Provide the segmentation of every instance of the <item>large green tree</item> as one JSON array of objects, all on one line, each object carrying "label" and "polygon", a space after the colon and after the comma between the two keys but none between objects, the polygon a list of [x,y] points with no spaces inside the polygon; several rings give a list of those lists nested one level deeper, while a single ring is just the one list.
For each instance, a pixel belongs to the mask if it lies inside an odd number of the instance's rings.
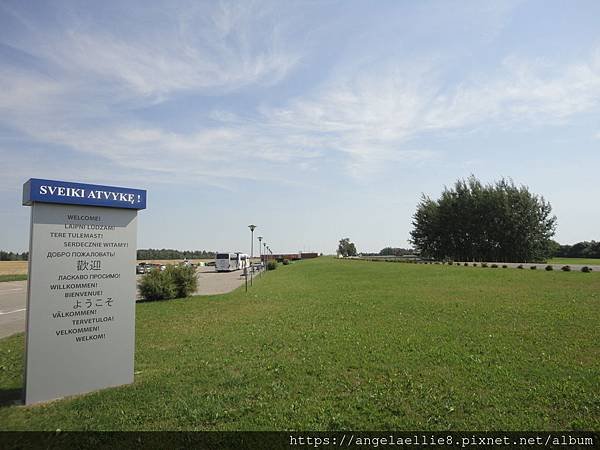
[{"label": "large green tree", "polygon": [[543,197],[533,194],[524,186],[517,187],[512,181],[503,179],[492,184],[484,185],[472,175],[468,180],[458,180],[452,189],[445,188],[440,198],[435,200],[423,195],[413,219],[414,228],[411,232],[411,242],[422,255],[440,259],[519,262],[530,261],[541,261],[549,256],[553,249],[552,237],[556,227],[556,217],[552,215],[551,206]]},{"label": "large green tree", "polygon": [[357,255],[357,251],[354,243],[350,242],[350,238],[344,238],[339,241],[338,250],[339,254],[340,254],[345,257],[350,256],[355,256]]}]

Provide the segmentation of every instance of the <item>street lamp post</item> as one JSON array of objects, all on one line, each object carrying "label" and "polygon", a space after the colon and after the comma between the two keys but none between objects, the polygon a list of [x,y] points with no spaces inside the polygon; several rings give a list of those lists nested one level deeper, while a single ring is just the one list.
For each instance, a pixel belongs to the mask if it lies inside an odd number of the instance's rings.
[{"label": "street lamp post", "polygon": [[273,253],[269,247],[268,248],[271,258],[271,259],[275,264],[276,262],[276,261],[274,257],[273,258]]},{"label": "street lamp post", "polygon": [[[259,242],[259,259],[260,257],[261,267],[262,265],[262,248],[261,246],[262,236],[258,236],[257,238]],[[261,271],[259,271],[259,274],[261,274]]]},{"label": "street lamp post", "polygon": [[263,256],[265,259],[265,272],[267,269],[267,243],[265,242],[263,242]]},{"label": "street lamp post", "polygon": [[[257,226],[252,224],[248,226],[250,228],[251,232],[251,249],[250,262],[250,266],[252,265],[253,253],[253,233],[256,227]],[[253,283],[253,273],[251,269],[251,287]]]}]

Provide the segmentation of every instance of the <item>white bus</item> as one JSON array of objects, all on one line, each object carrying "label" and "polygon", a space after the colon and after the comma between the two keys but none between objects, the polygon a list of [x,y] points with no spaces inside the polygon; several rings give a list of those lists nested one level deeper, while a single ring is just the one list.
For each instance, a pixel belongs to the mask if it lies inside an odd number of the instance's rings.
[{"label": "white bus", "polygon": [[250,266],[250,259],[247,254],[239,253],[216,253],[215,266],[217,272],[230,271],[242,270]]}]

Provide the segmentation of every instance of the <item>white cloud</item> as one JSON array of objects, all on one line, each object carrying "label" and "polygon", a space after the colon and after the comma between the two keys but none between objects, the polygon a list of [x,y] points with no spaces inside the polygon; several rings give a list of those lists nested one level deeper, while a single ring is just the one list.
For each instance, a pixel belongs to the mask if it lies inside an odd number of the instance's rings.
[{"label": "white cloud", "polygon": [[268,85],[280,81],[296,67],[302,56],[272,10],[251,4],[220,3],[212,10],[192,4],[184,16],[175,9],[157,8],[158,16],[150,10],[146,26],[142,29],[132,21],[131,28],[99,29],[78,16],[65,27],[20,37],[4,42],[44,63],[45,71],[12,65],[0,65],[0,123],[41,143],[59,145],[108,162],[121,170],[168,181],[169,177],[226,185],[226,179],[289,179],[287,171],[314,171],[322,161],[341,160],[349,174],[359,178],[377,173],[391,164],[412,166],[440,157],[436,153],[413,142],[419,137],[435,133],[467,130],[481,126],[530,126],[564,122],[576,114],[597,109],[600,103],[600,51],[593,52],[587,60],[567,65],[509,57],[492,73],[482,71],[449,85],[444,75],[447,68],[435,58],[420,57],[418,62],[390,60],[367,66],[348,64],[353,70],[333,70],[327,81],[292,99],[286,99],[276,107],[264,104],[249,113],[220,105],[199,119],[199,125],[188,131],[174,131],[130,113],[139,105],[148,106],[182,94],[195,93],[210,97],[239,90],[250,85]]},{"label": "white cloud", "polygon": [[[508,58],[495,78],[464,81],[459,85],[443,90],[433,64],[403,70],[399,67],[373,70],[328,82],[311,95],[291,101],[283,108],[261,108],[254,117],[244,117],[225,110],[215,110],[209,117],[221,124],[187,133],[169,131],[134,120],[100,122],[91,127],[61,125],[50,117],[53,108],[64,87],[52,81],[41,83],[25,76],[12,77],[17,84],[0,104],[0,109],[19,111],[21,130],[39,141],[58,144],[107,159],[126,169],[177,175],[181,178],[197,178],[218,183],[225,179],[263,179],[265,172],[281,180],[282,170],[312,170],[321,158],[332,155],[342,159],[349,174],[359,178],[375,174],[391,163],[413,165],[439,157],[427,149],[418,150],[410,143],[413,139],[426,134],[493,124],[528,126],[564,121],[575,114],[596,108],[600,100],[600,59],[596,53],[587,61],[560,68],[525,63]],[[79,111],[79,105],[65,102],[62,108],[74,115]],[[23,119],[24,111],[29,114],[29,121]],[[265,166],[279,169],[265,171]],[[33,96],[41,101],[32,101]]]},{"label": "white cloud", "polygon": [[451,96],[434,98],[435,105],[430,109],[426,119],[427,126],[433,128],[452,128],[489,121],[524,121],[529,124],[555,123],[581,112],[589,111],[600,105],[600,54],[597,50],[587,61],[565,66],[555,66],[548,63],[532,63],[507,57],[497,77],[491,79],[482,75],[479,80],[469,85],[459,86]]},{"label": "white cloud", "polygon": [[0,111],[4,111],[7,114],[18,114],[22,113],[27,114],[46,113],[54,108],[61,103],[63,96],[68,93],[68,88],[63,84],[48,77],[44,77],[34,73],[7,67],[0,67],[0,90],[2,94],[0,97]]},{"label": "white cloud", "polygon": [[507,57],[496,76],[482,75],[478,78],[464,80],[457,85],[444,89],[434,62],[420,67],[377,68],[341,79],[333,80],[310,97],[294,100],[288,107],[262,111],[271,123],[298,135],[320,136],[319,146],[349,154],[348,167],[353,173],[365,172],[370,165],[380,165],[381,161],[394,161],[426,159],[434,156],[430,151],[407,152],[411,140],[428,133],[466,129],[479,126],[533,126],[561,123],[576,114],[594,110],[600,106],[600,52],[593,52],[588,60],[566,66],[555,66],[548,63],[530,63]]},{"label": "white cloud", "polygon": [[87,19],[84,12],[76,13],[63,11],[63,19],[57,26],[51,27],[11,11],[26,28],[22,34],[3,39],[3,43],[32,57],[44,61],[64,82],[77,85],[81,89],[87,86],[96,95],[103,94],[113,100],[148,100],[156,102],[182,91],[202,92],[212,94],[228,92],[253,84],[271,84],[283,79],[301,58],[299,52],[287,45],[268,8],[255,3],[231,4],[224,2],[212,5],[190,4],[182,15],[181,9],[167,3],[155,8],[131,9],[124,3],[119,13],[122,17],[114,20],[118,26],[101,26]]},{"label": "white cloud", "polygon": [[216,49],[190,47],[175,39],[165,42],[126,42],[109,35],[93,35],[77,32],[70,32],[65,40],[61,37],[60,51],[53,51],[45,56],[71,71],[84,72],[103,80],[113,80],[115,90],[125,98],[141,96],[159,100],[180,91],[194,91],[215,93],[215,89],[225,92],[237,89],[255,83],[273,83],[283,78],[299,59],[297,55],[287,53],[278,49],[270,49],[263,51],[252,49],[248,43],[241,43],[240,47],[230,47],[224,42]]},{"label": "white cloud", "polygon": [[[276,23],[268,5],[222,2],[210,5],[192,3],[183,10],[168,4],[128,11],[124,5],[114,27],[96,25],[96,18],[89,23],[83,14],[63,10],[61,26],[53,27],[11,9],[7,12],[24,27],[24,33],[1,36],[0,43],[27,58],[34,65],[0,61],[0,123],[40,143],[58,145],[111,162],[121,169],[191,178],[202,176],[202,183],[221,183],[223,178],[256,178],[257,162],[286,163],[292,156],[289,150],[280,148],[253,127],[219,126],[211,129],[204,126],[189,132],[173,132],[132,117],[130,110],[159,103],[178,95],[191,93],[212,96],[228,93],[253,85],[271,85],[283,79],[298,63],[301,54],[288,46],[281,26]],[[0,149],[8,157],[16,158],[5,146]],[[226,110],[217,118],[236,117]],[[260,179],[273,177],[263,170]]]}]

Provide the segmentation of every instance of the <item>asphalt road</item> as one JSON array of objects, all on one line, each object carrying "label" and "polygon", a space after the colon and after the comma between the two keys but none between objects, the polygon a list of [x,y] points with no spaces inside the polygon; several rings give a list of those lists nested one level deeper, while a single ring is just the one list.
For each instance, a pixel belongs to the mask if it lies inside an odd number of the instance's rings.
[{"label": "asphalt road", "polygon": [[[0,282],[0,338],[2,338],[25,330],[27,281],[17,281],[13,282]],[[198,295],[210,295],[221,294],[229,292],[244,284],[245,280],[242,271],[216,273],[213,267],[199,267],[197,272],[198,284],[198,289],[195,294]],[[247,282],[250,286],[250,275]]]},{"label": "asphalt road", "polygon": [[4,282],[0,283],[0,338],[19,332],[24,331],[25,327],[25,317],[27,281],[16,281],[14,282]]}]

